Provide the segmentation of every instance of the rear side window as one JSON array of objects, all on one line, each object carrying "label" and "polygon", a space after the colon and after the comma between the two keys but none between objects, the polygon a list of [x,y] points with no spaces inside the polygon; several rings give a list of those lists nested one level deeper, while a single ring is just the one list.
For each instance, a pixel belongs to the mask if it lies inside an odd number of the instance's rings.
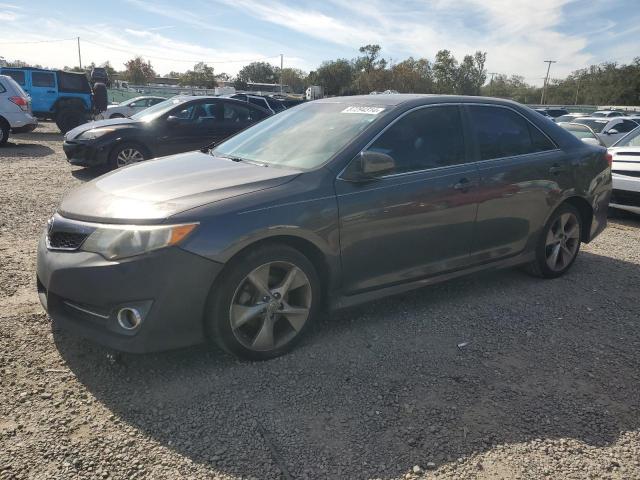
[{"label": "rear side window", "polygon": [[612,127],[620,133],[627,133],[633,130],[638,127],[638,124],[633,121],[629,120],[624,120],[621,122],[614,127]]},{"label": "rear side window", "polygon": [[64,72],[59,72],[58,76],[59,80],[59,90],[64,92],[77,93],[91,93],[91,89],[88,82],[87,78],[84,74]]},{"label": "rear side window", "polygon": [[24,71],[12,70],[7,70],[2,72],[4,74],[14,79],[19,85],[24,86],[25,84],[25,73]]},{"label": "rear side window", "polygon": [[235,122],[240,123],[256,121],[265,117],[264,113],[256,109],[251,108],[247,106],[238,104],[225,102],[224,105],[224,121],[233,123]]},{"label": "rear side window", "polygon": [[472,127],[477,141],[481,160],[496,159],[556,149],[555,145],[536,127],[519,114],[507,108],[483,106],[469,106]]},{"label": "rear side window", "polygon": [[394,173],[400,173],[423,170],[465,163],[466,159],[462,123],[459,108],[455,106],[439,106],[419,109],[406,115],[391,126],[370,146],[369,150],[388,154],[394,159],[396,166]]},{"label": "rear side window", "polygon": [[54,87],[55,85],[54,74],[46,72],[38,72],[34,71],[32,74],[32,86],[37,87]]}]

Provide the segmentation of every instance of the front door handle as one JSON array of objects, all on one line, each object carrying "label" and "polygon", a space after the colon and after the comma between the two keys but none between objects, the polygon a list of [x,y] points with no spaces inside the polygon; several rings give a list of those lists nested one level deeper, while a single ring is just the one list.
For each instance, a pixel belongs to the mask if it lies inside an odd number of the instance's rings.
[{"label": "front door handle", "polygon": [[53,90],[48,90],[47,93],[57,93]]},{"label": "front door handle", "polygon": [[466,192],[473,186],[471,182],[466,178],[461,178],[457,183],[453,185],[453,188],[462,192]]},{"label": "front door handle", "polygon": [[554,164],[549,170],[549,173],[553,174],[557,174],[566,171],[566,169],[565,167],[558,164]]}]

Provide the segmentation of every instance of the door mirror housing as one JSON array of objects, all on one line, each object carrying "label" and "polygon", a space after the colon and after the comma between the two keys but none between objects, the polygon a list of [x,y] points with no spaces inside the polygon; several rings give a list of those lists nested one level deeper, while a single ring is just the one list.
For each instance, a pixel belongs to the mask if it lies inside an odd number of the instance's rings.
[{"label": "door mirror housing", "polygon": [[595,138],[591,137],[586,137],[581,139],[584,143],[591,145],[598,146],[604,146],[602,143],[602,142]]},{"label": "door mirror housing", "polygon": [[176,116],[171,115],[166,118],[166,122],[169,124],[176,124],[178,123],[180,119]]},{"label": "door mirror housing", "polygon": [[618,134],[619,133],[617,129],[612,128],[605,132],[608,135]]},{"label": "door mirror housing", "polygon": [[369,182],[375,180],[380,176],[395,170],[395,160],[389,155],[385,153],[372,151],[363,151],[353,160],[345,172],[343,178],[348,181],[355,182]]}]

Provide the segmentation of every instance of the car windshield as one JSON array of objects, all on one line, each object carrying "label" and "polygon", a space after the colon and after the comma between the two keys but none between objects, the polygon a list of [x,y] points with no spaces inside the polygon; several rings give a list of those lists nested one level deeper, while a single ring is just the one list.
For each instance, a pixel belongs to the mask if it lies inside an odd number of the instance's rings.
[{"label": "car windshield", "polygon": [[618,142],[613,145],[615,147],[640,147],[640,127],[633,130],[625,136],[621,138]]},{"label": "car windshield", "polygon": [[608,122],[608,120],[588,119],[579,119],[574,120],[575,123],[583,124],[588,126],[596,133],[600,133]]},{"label": "car windshield", "polygon": [[385,111],[385,107],[369,105],[350,105],[343,103],[322,103],[310,102],[285,111],[267,119],[229,139],[214,149],[213,154],[247,161],[306,170],[318,167],[329,160]]},{"label": "car windshield", "polygon": [[178,105],[187,101],[190,97],[175,97],[172,98],[145,109],[138,113],[131,116],[131,119],[138,121],[146,122],[154,120]]}]

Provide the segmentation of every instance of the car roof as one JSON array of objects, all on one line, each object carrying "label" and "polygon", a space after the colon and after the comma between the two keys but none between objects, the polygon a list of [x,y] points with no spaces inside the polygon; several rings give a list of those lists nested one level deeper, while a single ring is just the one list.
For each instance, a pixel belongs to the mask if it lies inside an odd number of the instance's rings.
[{"label": "car roof", "polygon": [[377,95],[359,95],[353,96],[331,97],[315,100],[314,103],[333,103],[356,104],[378,106],[422,105],[445,103],[489,104],[495,104],[495,105],[523,107],[523,105],[511,100],[490,97],[432,94],[379,94]]}]

